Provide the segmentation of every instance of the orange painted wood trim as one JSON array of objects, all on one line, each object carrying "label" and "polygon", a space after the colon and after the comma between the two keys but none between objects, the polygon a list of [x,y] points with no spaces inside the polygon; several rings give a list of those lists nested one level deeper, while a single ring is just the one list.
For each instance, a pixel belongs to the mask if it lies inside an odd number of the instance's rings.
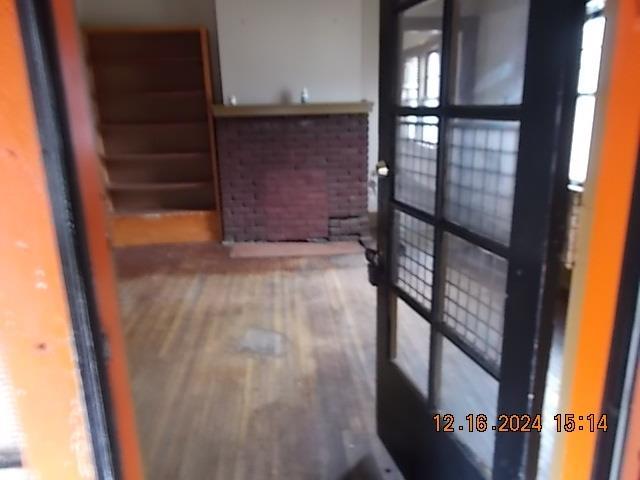
[{"label": "orange painted wood trim", "polygon": [[145,33],[154,34],[167,32],[176,33],[200,33],[203,27],[191,25],[180,25],[172,26],[168,25],[164,26],[146,26],[142,25],[138,26],[107,26],[86,24],[88,25],[82,25],[82,31],[86,33]]},{"label": "orange painted wood trim", "polygon": [[208,33],[206,28],[202,28],[200,32],[201,50],[203,70],[203,79],[206,95],[206,107],[208,127],[208,133],[212,166],[214,193],[214,200],[217,224],[214,230],[217,234],[216,242],[222,241],[223,237],[223,211],[218,157],[217,152],[217,145],[215,131],[215,123],[212,110],[213,98],[213,86]]},{"label": "orange painted wood trim", "polygon": [[203,211],[201,212],[185,212],[157,213],[141,215],[114,215],[111,219],[111,232],[114,246],[122,247],[127,246],[178,243],[219,242],[221,237],[218,211]]},{"label": "orange painted wood trim", "polygon": [[38,129],[36,125],[15,0],[0,0],[0,69],[3,73],[0,85],[0,221],[0,355],[6,366],[15,394],[14,399],[24,440],[22,448],[23,460],[31,478],[76,480],[95,478],[96,472],[88,429],[80,376],[75,359],[76,355],[71,322],[41,151]]},{"label": "orange painted wood trim", "polygon": [[[583,415],[601,412],[611,342],[614,325],[637,155],[640,129],[640,34],[637,21],[636,0],[620,0],[606,3],[607,28],[603,53],[605,57],[601,91],[594,134],[594,148],[584,200],[584,213],[581,218],[576,266],[570,300],[565,345],[565,363],[562,381],[561,412]],[[597,433],[586,431],[577,431],[559,436],[556,446],[555,479],[589,480],[593,468]]]},{"label": "orange painted wood trim", "polygon": [[100,160],[98,156],[90,98],[79,29],[72,0],[57,0],[51,3],[66,104],[70,126],[72,147],[81,197],[93,282],[102,329],[108,340],[111,355],[108,366],[111,399],[114,411],[122,472],[124,480],[137,480],[144,477],[129,379],[125,345],[120,320],[114,268],[107,233],[108,224]]}]

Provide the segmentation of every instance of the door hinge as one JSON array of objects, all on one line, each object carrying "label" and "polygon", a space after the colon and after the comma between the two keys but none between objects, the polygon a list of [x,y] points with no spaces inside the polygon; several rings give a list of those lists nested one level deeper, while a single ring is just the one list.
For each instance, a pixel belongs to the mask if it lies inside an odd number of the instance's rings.
[{"label": "door hinge", "polygon": [[365,257],[367,261],[368,274],[368,278],[371,285],[376,287],[379,285],[381,276],[381,271],[379,263],[379,255],[378,251],[372,248],[365,248]]}]

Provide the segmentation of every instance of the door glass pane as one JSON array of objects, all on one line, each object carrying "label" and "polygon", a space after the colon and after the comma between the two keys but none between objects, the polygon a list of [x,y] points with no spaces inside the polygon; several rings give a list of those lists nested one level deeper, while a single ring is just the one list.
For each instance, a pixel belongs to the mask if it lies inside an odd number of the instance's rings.
[{"label": "door glass pane", "polygon": [[529,5],[529,0],[456,0],[454,12],[454,47],[451,67],[453,71],[452,100],[454,104],[475,105],[510,105],[522,103]]},{"label": "door glass pane", "polygon": [[584,24],[578,88],[578,97],[576,103],[575,115],[569,172],[570,183],[574,185],[582,185],[586,181],[589,159],[597,90],[605,25],[605,17],[597,17],[589,20]]},{"label": "door glass pane", "polygon": [[519,122],[514,122],[458,119],[451,121],[447,135],[448,148],[445,199],[445,215],[447,219],[479,234],[505,244],[509,243],[512,215],[519,136]]},{"label": "door glass pane", "polygon": [[396,329],[395,362],[425,398],[428,396],[428,381],[430,330],[429,322],[399,298],[397,302]]},{"label": "door glass pane", "polygon": [[597,90],[601,62],[602,48],[606,20],[603,16],[588,20],[584,25],[583,32],[578,89],[578,94],[595,94]]},{"label": "door glass pane", "polygon": [[[442,413],[448,413],[454,415],[455,421],[455,429],[453,434],[468,450],[485,477],[490,478],[495,444],[495,432],[492,427],[496,425],[499,384],[494,378],[489,375],[452,343],[445,338],[443,342],[441,383],[440,388],[440,395],[442,406],[438,409]],[[476,421],[480,414],[487,416],[487,428],[485,432],[478,431]],[[472,423],[475,431],[470,431],[467,415],[473,415]]]},{"label": "door glass pane", "polygon": [[576,101],[576,106],[572,144],[570,161],[569,176],[570,181],[575,184],[583,184],[586,180],[588,168],[590,151],[594,120],[596,99],[595,95],[579,95]]},{"label": "door glass pane", "polygon": [[393,277],[395,285],[413,298],[427,309],[431,308],[432,297],[434,230],[432,226],[400,211],[396,211],[394,216],[393,237]]},{"label": "door glass pane", "polygon": [[400,105],[412,107],[423,106],[436,107],[439,103],[440,81],[443,0],[429,0],[412,7],[401,14],[399,27],[401,36],[400,69]]},{"label": "door glass pane", "polygon": [[446,278],[443,322],[456,331],[458,337],[489,362],[499,368],[501,354],[504,318],[504,307],[506,295],[507,268],[508,264],[506,260],[451,234],[445,233]]},{"label": "door glass pane", "polygon": [[435,199],[437,167],[438,117],[424,117],[409,116],[399,118],[397,130],[396,149],[395,182],[395,199],[429,213],[434,213],[435,207]]}]

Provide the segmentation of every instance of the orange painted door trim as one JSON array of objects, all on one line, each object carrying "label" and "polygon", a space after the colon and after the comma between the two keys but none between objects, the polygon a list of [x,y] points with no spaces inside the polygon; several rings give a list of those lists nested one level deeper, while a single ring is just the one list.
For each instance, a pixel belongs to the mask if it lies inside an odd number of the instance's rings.
[{"label": "orange painted door trim", "polygon": [[[564,371],[562,379],[560,412],[578,415],[599,414],[601,410],[616,312],[619,288],[636,165],[640,127],[640,24],[637,0],[608,1],[605,11],[607,22],[605,37],[603,71],[597,110],[591,161],[584,199],[584,207],[578,236],[577,257],[571,290],[565,339]],[[555,440],[554,479],[589,480],[593,470],[597,432],[576,431],[559,435]]]},{"label": "orange painted door trim", "polygon": [[126,480],[136,480],[144,478],[132,397],[130,388],[125,345],[120,320],[114,268],[111,249],[108,238],[108,227],[100,160],[97,153],[94,125],[80,33],[73,0],[51,0],[57,46],[70,131],[71,142],[80,194],[94,290],[102,329],[108,340],[110,353],[108,372],[111,399],[114,413],[118,444],[114,451],[119,453],[122,476]]},{"label": "orange painted door trim", "polygon": [[0,70],[3,74],[0,83],[0,355],[8,373],[22,435],[22,460],[30,478],[47,479],[86,480],[96,478],[94,459],[90,440],[81,379],[77,364],[73,330],[54,223],[26,64],[16,0],[0,0]]}]

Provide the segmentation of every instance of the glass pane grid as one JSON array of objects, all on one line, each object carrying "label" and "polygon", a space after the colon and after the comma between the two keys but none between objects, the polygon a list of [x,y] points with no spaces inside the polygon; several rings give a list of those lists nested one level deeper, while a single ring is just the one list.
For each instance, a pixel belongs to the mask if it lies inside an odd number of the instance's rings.
[{"label": "glass pane grid", "polygon": [[394,284],[427,309],[431,308],[432,299],[433,271],[434,230],[432,226],[403,212],[396,211],[394,222],[394,256],[395,261],[394,270]]},{"label": "glass pane grid", "polygon": [[[400,291],[430,312],[435,292],[438,317],[431,326],[409,306],[398,300],[397,353],[393,360],[423,395],[428,396],[428,373],[434,371],[440,398],[437,408],[454,414],[459,421],[470,413],[483,414],[495,419],[499,394],[499,383],[488,371],[499,370],[501,362],[508,264],[507,260],[447,231],[447,222],[506,247],[510,241],[517,168],[520,122],[451,118],[438,125],[438,118],[414,115],[399,117],[397,125],[394,172],[394,200],[436,217],[435,225],[415,217],[401,207],[395,211],[392,238],[392,282]],[[451,54],[443,68],[452,67],[448,72],[448,101],[442,114],[449,117],[448,104],[493,107],[522,104],[525,55],[529,0],[497,0],[489,2],[454,0]],[[440,106],[441,30],[442,1],[419,3],[400,16],[399,104],[405,107]],[[464,447],[483,477],[491,478],[496,435],[491,431],[467,433],[456,428],[455,439]],[[419,331],[428,325],[431,335],[445,335],[441,358],[429,366],[428,348],[423,341],[428,335]],[[443,229],[442,245],[438,243],[438,285],[434,285],[434,250],[435,228]],[[443,149],[440,155],[441,184],[438,180],[438,148]],[[438,129],[445,127],[442,144],[438,144]],[[440,199],[436,213],[437,188],[443,189]]]},{"label": "glass pane grid", "polygon": [[519,135],[519,122],[505,122],[478,120],[453,120],[448,133],[448,153],[447,162],[445,216],[451,221],[488,238],[507,244],[510,236]]},{"label": "glass pane grid", "polygon": [[398,119],[396,147],[395,184],[395,199],[429,213],[434,213],[437,169],[438,118],[434,117],[421,117],[409,116]]},{"label": "glass pane grid", "polygon": [[445,234],[446,250],[446,277],[443,322],[457,333],[460,339],[489,363],[499,368],[502,344],[504,317],[504,306],[506,295],[507,261],[493,254],[450,234]]}]

